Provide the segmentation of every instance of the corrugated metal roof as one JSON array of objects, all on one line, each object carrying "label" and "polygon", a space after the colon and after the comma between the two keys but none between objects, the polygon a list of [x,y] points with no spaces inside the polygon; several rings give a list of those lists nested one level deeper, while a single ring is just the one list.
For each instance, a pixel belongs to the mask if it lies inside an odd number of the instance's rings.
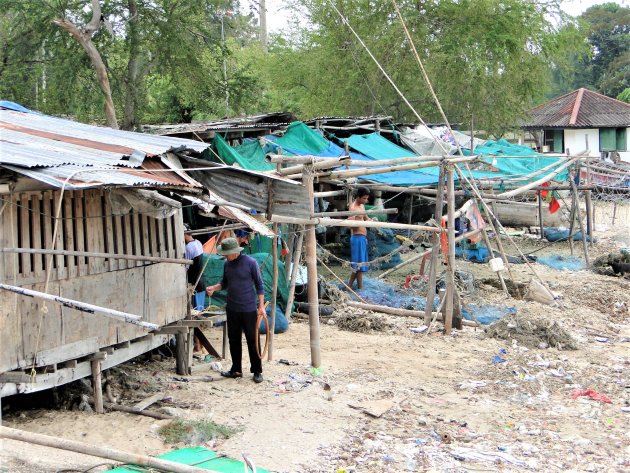
[{"label": "corrugated metal roof", "polygon": [[183,158],[183,166],[200,167],[207,165],[214,166],[213,169],[193,171],[186,171],[194,178],[211,191],[227,201],[239,204],[264,213],[268,209],[269,189],[271,185],[273,204],[272,213],[307,218],[310,214],[310,203],[307,189],[302,185],[291,180],[270,174],[211,163],[207,161],[190,158]]},{"label": "corrugated metal roof", "polygon": [[208,145],[200,142],[135,133],[88,125],[49,116],[0,108],[0,166],[59,188],[72,175],[65,187],[74,189],[107,185],[122,186],[149,186],[202,187],[198,182],[169,170],[173,167],[166,161],[150,156],[161,156],[173,149],[186,150],[195,154],[206,149]]},{"label": "corrugated metal roof", "polygon": [[169,135],[196,133],[204,133],[212,131],[249,130],[268,129],[285,128],[296,119],[292,113],[288,112],[276,112],[264,114],[210,121],[201,123],[178,124],[150,125],[145,126],[144,129],[149,132],[164,136]]},{"label": "corrugated metal roof", "polygon": [[124,155],[129,155],[136,151],[151,155],[158,155],[177,148],[189,149],[200,153],[208,147],[206,143],[190,140],[152,135],[89,125],[51,116],[0,109],[0,139],[8,142],[23,143],[28,139],[37,137],[48,140],[50,146],[60,146],[64,148],[70,145],[73,150],[81,150],[118,155],[118,159],[122,160]]},{"label": "corrugated metal roof", "polygon": [[[66,165],[43,168],[28,168],[6,164],[2,167],[55,187],[60,188],[65,185],[65,189],[72,190],[106,186],[115,186],[132,187],[139,186],[158,187],[162,186],[181,187],[201,187],[200,183],[194,186],[171,171],[166,171],[168,169],[161,162],[153,162],[147,165],[150,161],[146,160],[142,168],[135,169],[116,167],[90,167],[71,165]],[[163,170],[167,172],[157,172]]]},{"label": "corrugated metal roof", "polygon": [[582,88],[556,98],[538,106],[528,112],[528,116],[523,123],[522,128],[591,128],[630,127],[630,104],[625,103],[598,93]]}]

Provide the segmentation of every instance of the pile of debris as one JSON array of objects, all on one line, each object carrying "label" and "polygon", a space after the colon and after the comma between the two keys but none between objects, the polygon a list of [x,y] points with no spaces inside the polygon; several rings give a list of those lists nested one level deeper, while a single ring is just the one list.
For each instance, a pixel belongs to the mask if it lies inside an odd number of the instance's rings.
[{"label": "pile of debris", "polygon": [[531,348],[545,348],[552,347],[561,350],[573,350],[577,349],[577,342],[574,337],[555,321],[550,321],[542,317],[529,314],[511,314],[492,324],[485,329],[486,336],[504,340],[515,340],[522,345]]}]

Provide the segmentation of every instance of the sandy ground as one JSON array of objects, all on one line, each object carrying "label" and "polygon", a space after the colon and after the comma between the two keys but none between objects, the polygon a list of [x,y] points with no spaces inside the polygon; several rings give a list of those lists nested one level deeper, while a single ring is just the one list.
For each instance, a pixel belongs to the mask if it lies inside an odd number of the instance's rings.
[{"label": "sandy ground", "polygon": [[[188,419],[207,419],[239,429],[230,439],[208,442],[207,447],[237,459],[245,452],[258,466],[279,472],[520,471],[630,471],[630,280],[599,275],[586,271],[557,271],[536,263],[535,269],[562,297],[564,310],[532,302],[508,299],[492,286],[483,284],[464,302],[484,301],[515,306],[520,314],[538,316],[560,323],[578,342],[578,350],[527,348],[520,344],[486,337],[482,329],[468,327],[445,338],[436,327],[428,333],[413,333],[408,329],[420,325],[417,319],[383,316],[389,327],[385,332],[358,333],[340,330],[331,319],[321,319],[322,376],[313,376],[310,370],[309,328],[306,321],[293,321],[288,332],[275,337],[273,361],[264,363],[265,382],[257,386],[248,376],[240,380],[222,379],[206,364],[199,363],[195,375],[212,375],[216,381],[181,381],[174,373],[174,360],[130,362],[119,368],[133,382],[127,390],[114,392],[123,404],[130,404],[163,389],[173,400],[155,405]],[[185,445],[165,445],[156,431],[170,421],[113,412],[101,415],[76,411],[8,409],[3,425],[153,456]],[[107,460],[0,439],[0,471],[21,473],[86,471]],[[594,257],[630,245],[630,227],[621,224],[601,228],[600,242],[591,248]],[[524,251],[540,250],[533,254],[569,254],[567,242],[543,248],[547,243],[524,238],[518,241]],[[349,406],[362,401],[379,401],[391,407],[379,418]],[[478,279],[492,276],[485,266],[458,261],[458,269],[472,271]],[[575,389],[592,389],[610,398],[611,403],[571,395]],[[532,272],[524,265],[513,266],[516,282],[529,282]],[[407,267],[388,279],[401,287],[405,275],[418,269]],[[220,328],[206,332],[215,346],[220,346]],[[493,365],[494,355],[506,361]],[[575,245],[576,256],[582,247]]]}]

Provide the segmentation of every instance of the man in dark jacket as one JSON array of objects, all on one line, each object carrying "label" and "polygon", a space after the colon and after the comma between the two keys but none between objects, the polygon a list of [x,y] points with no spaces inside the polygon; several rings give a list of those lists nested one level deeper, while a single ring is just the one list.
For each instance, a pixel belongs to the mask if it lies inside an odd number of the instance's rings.
[{"label": "man in dark jacket", "polygon": [[232,363],[231,369],[220,374],[225,377],[237,378],[242,377],[242,334],[244,331],[247,344],[251,368],[254,382],[259,383],[263,381],[262,372],[262,361],[258,355],[255,343],[257,316],[265,317],[264,298],[264,289],[260,269],[256,261],[248,255],[241,254],[242,249],[235,238],[225,238],[217,249],[217,253],[226,257],[223,278],[219,283],[206,288],[206,292],[210,297],[216,291],[227,289],[227,302],[226,306],[228,338]]}]

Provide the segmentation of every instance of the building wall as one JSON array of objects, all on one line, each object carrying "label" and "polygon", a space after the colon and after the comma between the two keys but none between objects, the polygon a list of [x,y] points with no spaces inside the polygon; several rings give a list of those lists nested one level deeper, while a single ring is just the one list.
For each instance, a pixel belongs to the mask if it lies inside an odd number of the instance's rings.
[{"label": "building wall", "polygon": [[[155,219],[152,215],[133,213],[121,216],[114,216],[106,194],[101,190],[64,192],[59,220],[54,219],[61,195],[59,191],[23,192],[1,196],[0,208],[6,203],[0,217],[0,248],[52,249],[53,234],[55,238],[54,249],[95,253],[109,253],[170,258],[183,258],[184,247],[181,211],[166,219]],[[187,304],[186,267],[181,264],[59,255],[0,253],[0,282],[60,296],[141,316],[143,321],[165,325],[186,317]],[[93,353],[101,348],[126,342],[147,334],[145,329],[100,315],[82,312],[50,302],[39,299],[22,296],[0,289],[0,373],[29,366],[36,360],[36,365],[49,365]]]},{"label": "building wall", "polygon": [[600,147],[599,138],[599,129],[564,129],[564,147],[569,149],[571,154],[576,154],[586,149],[586,137],[588,137],[588,147],[592,155],[598,155]]}]

